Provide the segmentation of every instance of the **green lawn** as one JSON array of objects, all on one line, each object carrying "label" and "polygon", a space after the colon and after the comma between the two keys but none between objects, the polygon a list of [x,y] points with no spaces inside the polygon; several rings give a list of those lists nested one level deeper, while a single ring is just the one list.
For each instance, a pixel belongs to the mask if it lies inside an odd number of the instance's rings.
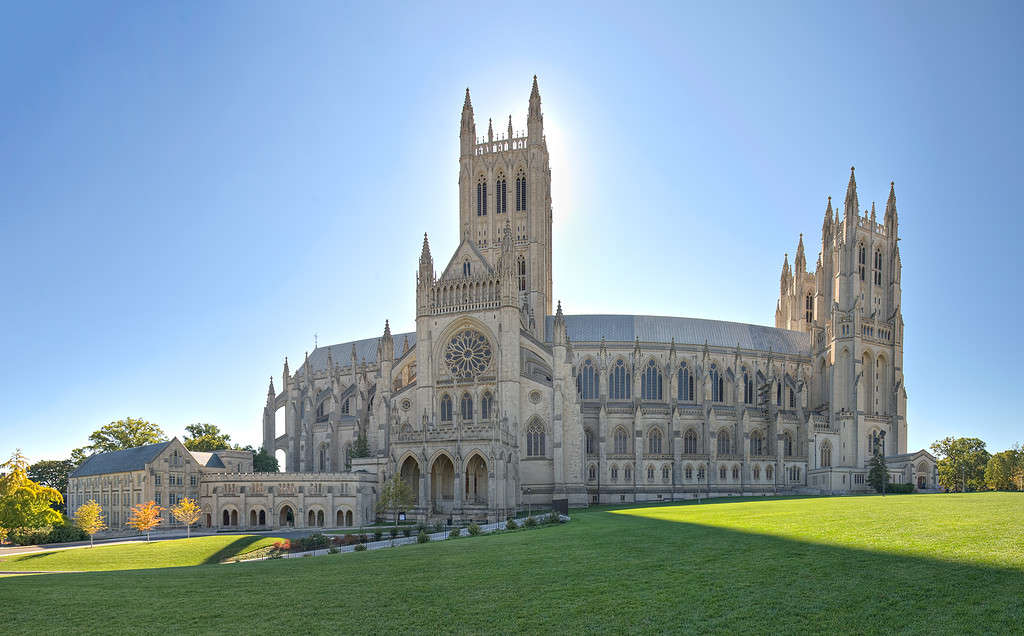
[{"label": "green lawn", "polygon": [[576,511],[572,523],[532,530],[343,555],[178,569],[53,575],[0,579],[0,600],[16,610],[5,615],[3,631],[10,633],[95,632],[251,633],[622,632],[694,632],[1019,633],[1024,622],[1024,493],[761,500]]},{"label": "green lawn", "polygon": [[33,553],[0,558],[0,571],[91,571],[130,570],[216,564],[224,559],[255,550],[282,540],[278,538],[250,535],[216,535],[148,543],[141,542]]}]

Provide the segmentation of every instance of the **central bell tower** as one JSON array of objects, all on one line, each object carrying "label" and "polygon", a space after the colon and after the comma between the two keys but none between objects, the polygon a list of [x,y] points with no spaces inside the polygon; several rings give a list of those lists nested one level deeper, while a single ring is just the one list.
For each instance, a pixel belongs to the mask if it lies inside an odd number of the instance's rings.
[{"label": "central bell tower", "polygon": [[543,131],[543,117],[537,79],[534,75],[530,96],[526,131],[514,131],[510,115],[505,133],[495,135],[492,119],[488,121],[486,137],[477,137],[474,113],[468,87],[466,91],[460,126],[459,194],[460,210],[459,224],[460,240],[470,240],[492,267],[496,268],[506,222],[511,226],[518,302],[534,335],[543,339],[544,317],[552,313],[551,235],[552,223],[549,156]]}]

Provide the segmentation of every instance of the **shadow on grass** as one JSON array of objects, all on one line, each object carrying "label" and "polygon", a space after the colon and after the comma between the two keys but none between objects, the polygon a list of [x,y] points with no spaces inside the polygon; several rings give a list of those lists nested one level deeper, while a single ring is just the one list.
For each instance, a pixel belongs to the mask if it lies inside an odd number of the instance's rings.
[{"label": "shadow on grass", "polygon": [[247,548],[260,541],[263,537],[253,535],[239,536],[239,537],[208,557],[202,564],[214,564],[219,563],[228,557],[232,557],[245,552]]}]

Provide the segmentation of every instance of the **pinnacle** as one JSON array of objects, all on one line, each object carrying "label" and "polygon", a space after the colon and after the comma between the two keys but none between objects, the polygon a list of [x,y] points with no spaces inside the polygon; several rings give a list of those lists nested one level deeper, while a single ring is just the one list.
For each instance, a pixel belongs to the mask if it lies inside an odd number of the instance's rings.
[{"label": "pinnacle", "polygon": [[467,86],[466,91],[464,104],[464,108],[467,108],[472,109],[472,107],[469,88]]}]

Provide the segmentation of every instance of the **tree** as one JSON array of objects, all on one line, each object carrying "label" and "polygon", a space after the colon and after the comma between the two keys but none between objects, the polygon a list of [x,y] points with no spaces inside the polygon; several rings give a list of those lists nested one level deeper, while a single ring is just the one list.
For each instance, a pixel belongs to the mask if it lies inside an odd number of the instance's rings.
[{"label": "tree", "polygon": [[11,531],[19,528],[32,529],[42,528],[61,523],[62,517],[50,504],[64,502],[60,492],[51,487],[39,484],[30,479],[27,474],[28,464],[20,449],[15,451],[8,461],[0,464],[0,539],[5,538]]},{"label": "tree", "polygon": [[216,425],[205,423],[197,423],[184,427],[187,434],[183,442],[184,446],[189,450],[194,451],[208,452],[231,449],[230,435],[222,432]]},{"label": "tree", "polygon": [[350,458],[364,458],[369,457],[370,453],[366,434],[360,433],[352,444],[350,452]]},{"label": "tree", "polygon": [[95,500],[91,499],[84,504],[78,507],[74,515],[75,525],[89,536],[90,540],[90,547],[94,547],[93,538],[94,534],[106,528],[105,521],[105,517],[102,513],[102,508]]},{"label": "tree", "polygon": [[278,460],[273,455],[269,454],[265,448],[261,447],[258,452],[254,454],[253,465],[254,472],[280,472]]},{"label": "tree", "polygon": [[1017,474],[1022,461],[1018,451],[1013,449],[994,454],[989,459],[984,472],[986,486],[993,490],[1013,490],[1017,485]]},{"label": "tree", "polygon": [[170,510],[175,519],[186,525],[187,533],[187,538],[190,538],[190,529],[192,525],[199,521],[203,512],[194,499],[185,497],[176,505],[171,507]]},{"label": "tree", "polygon": [[125,524],[147,534],[147,543],[150,539],[150,531],[162,522],[160,515],[164,508],[158,505],[153,500],[145,503],[137,505],[131,509],[131,516],[129,521]]},{"label": "tree", "polygon": [[[67,492],[69,474],[75,469],[76,465],[71,459],[63,460],[43,460],[35,463],[28,467],[27,474],[30,479],[38,483],[55,489],[62,494]],[[65,513],[65,505],[63,501],[59,503],[52,503],[53,508],[61,513]]]},{"label": "tree", "polygon": [[949,491],[962,492],[966,483],[967,490],[982,490],[985,486],[985,470],[990,456],[985,447],[985,442],[977,438],[958,438],[948,437],[931,444],[931,449],[939,458],[938,464],[939,484]]},{"label": "tree", "polygon": [[876,452],[869,463],[869,470],[867,478],[868,483],[878,492],[883,492],[884,484],[886,484],[888,479],[888,470],[884,459],[880,453]]},{"label": "tree", "polygon": [[386,481],[382,487],[377,506],[377,512],[391,512],[397,529],[399,512],[411,508],[415,501],[412,489],[408,483],[401,478],[400,474],[396,472],[391,478]]},{"label": "tree", "polygon": [[89,454],[114,451],[167,441],[167,437],[159,426],[142,419],[126,418],[108,424],[90,434],[89,438],[91,445],[72,451],[72,460],[80,462]]}]

